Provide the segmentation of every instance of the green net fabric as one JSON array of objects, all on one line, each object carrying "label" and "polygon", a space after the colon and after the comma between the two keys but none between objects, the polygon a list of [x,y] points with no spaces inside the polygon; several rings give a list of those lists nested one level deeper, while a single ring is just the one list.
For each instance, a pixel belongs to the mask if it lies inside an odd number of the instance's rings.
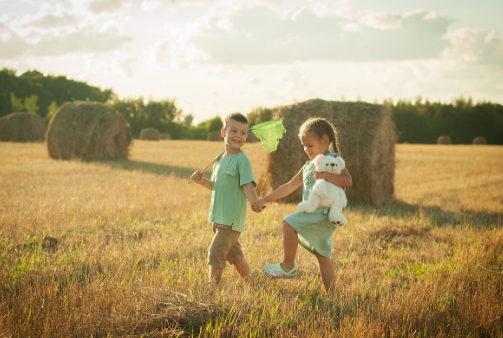
[{"label": "green net fabric", "polygon": [[279,142],[286,130],[283,125],[282,120],[284,119],[280,119],[276,120],[268,121],[255,125],[249,129],[254,132],[257,137],[261,142],[262,146],[269,151],[275,151]]}]

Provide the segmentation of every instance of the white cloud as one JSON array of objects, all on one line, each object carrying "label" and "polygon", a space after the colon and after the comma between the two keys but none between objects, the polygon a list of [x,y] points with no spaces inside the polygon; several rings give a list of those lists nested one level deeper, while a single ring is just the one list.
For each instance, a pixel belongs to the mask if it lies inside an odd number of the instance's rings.
[{"label": "white cloud", "polygon": [[401,17],[402,16],[394,14],[388,13],[370,13],[362,16],[357,22],[368,27],[377,29],[382,30],[397,30],[402,28]]},{"label": "white cloud", "polygon": [[503,68],[503,37],[501,33],[495,31],[489,32],[485,32],[478,28],[463,28],[447,34],[446,39],[451,43],[443,52],[443,57],[449,59],[460,60],[466,62],[493,65]]},{"label": "white cloud", "polygon": [[141,9],[146,12],[152,12],[159,8],[162,5],[160,1],[158,0],[143,0],[141,4]]},{"label": "white cloud", "polygon": [[301,94],[305,92],[306,88],[309,88],[310,82],[310,75],[304,68],[300,63],[296,63],[287,69],[286,73],[281,77],[281,81],[286,84],[286,90],[297,95]]},{"label": "white cloud", "polygon": [[4,31],[0,43],[0,59],[18,59],[27,56],[57,56],[72,53],[103,53],[125,48],[132,39],[130,37],[120,34],[120,29],[113,23],[103,25],[101,31],[91,27],[76,28],[64,35],[44,32],[40,32],[37,36],[32,36],[24,38],[11,30]]},{"label": "white cloud", "polygon": [[82,22],[83,17],[69,13],[61,13],[55,14],[43,13],[39,13],[32,16],[26,16],[22,18],[19,22],[19,26],[24,27],[34,27],[46,29],[49,28],[56,28],[70,26],[75,25]]},{"label": "white cloud", "polygon": [[108,13],[114,12],[119,10],[123,7],[122,6],[130,2],[130,0],[92,0],[88,5],[89,10],[95,14]]},{"label": "white cloud", "polygon": [[[318,60],[341,61],[376,61],[438,58],[448,42],[443,38],[451,21],[446,17],[424,10],[398,15],[382,13],[378,14],[362,14],[349,13],[347,18],[342,18],[342,13],[319,15],[320,9],[303,8],[282,15],[266,7],[255,7],[241,9],[219,14],[198,22],[199,28],[177,41],[172,41],[171,48],[175,48],[176,44],[190,46],[206,55],[206,62],[220,64],[260,64]],[[181,54],[182,58],[188,59]]]}]

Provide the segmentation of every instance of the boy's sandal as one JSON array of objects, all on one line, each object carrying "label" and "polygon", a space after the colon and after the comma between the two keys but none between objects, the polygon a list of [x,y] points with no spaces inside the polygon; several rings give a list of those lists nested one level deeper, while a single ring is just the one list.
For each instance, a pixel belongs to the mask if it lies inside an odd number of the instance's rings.
[{"label": "boy's sandal", "polygon": [[295,265],[290,271],[286,272],[281,268],[281,263],[276,264],[266,265],[265,264],[263,272],[269,277],[274,278],[292,278],[296,276],[297,275],[297,271]]}]

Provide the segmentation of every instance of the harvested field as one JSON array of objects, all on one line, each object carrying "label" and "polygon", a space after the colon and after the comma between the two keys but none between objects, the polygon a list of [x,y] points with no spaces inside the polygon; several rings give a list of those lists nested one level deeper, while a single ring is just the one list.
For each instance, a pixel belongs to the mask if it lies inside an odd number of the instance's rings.
[{"label": "harvested field", "polygon": [[[285,216],[297,210],[296,204],[271,203],[261,214],[248,213],[246,229],[239,239],[253,272],[254,287],[245,286],[232,267],[225,270],[221,292],[213,295],[208,284],[206,257],[212,233],[208,219],[211,191],[186,181],[191,173],[211,161],[223,149],[220,142],[172,140],[167,150],[166,143],[137,140],[132,144],[129,160],[91,162],[77,161],[54,161],[48,158],[45,146],[39,143],[0,143],[0,297],[0,335],[7,337],[84,337],[99,336],[158,337],[162,336],[249,337],[311,337],[314,333],[322,337],[390,337],[501,337],[503,326],[503,173],[503,147],[480,145],[475,152],[472,145],[396,145],[395,201],[385,206],[351,205],[343,211],[350,222],[334,231],[331,262],[335,266],[337,295],[327,304],[321,302],[325,295],[315,258],[300,247],[297,253],[298,276],[290,280],[271,280],[261,273],[263,265],[280,261],[283,253],[281,222]],[[244,145],[257,177],[263,173],[267,152],[257,143]]]}]

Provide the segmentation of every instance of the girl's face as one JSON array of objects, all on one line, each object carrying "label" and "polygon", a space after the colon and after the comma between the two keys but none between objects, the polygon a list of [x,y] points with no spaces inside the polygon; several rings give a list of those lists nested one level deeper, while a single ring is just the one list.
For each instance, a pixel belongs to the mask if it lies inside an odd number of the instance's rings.
[{"label": "girl's face", "polygon": [[323,136],[320,140],[314,132],[308,132],[301,137],[301,142],[307,155],[308,155],[310,159],[314,159],[317,155],[321,154],[325,155],[329,153],[328,147],[329,143],[329,139],[327,136]]}]

